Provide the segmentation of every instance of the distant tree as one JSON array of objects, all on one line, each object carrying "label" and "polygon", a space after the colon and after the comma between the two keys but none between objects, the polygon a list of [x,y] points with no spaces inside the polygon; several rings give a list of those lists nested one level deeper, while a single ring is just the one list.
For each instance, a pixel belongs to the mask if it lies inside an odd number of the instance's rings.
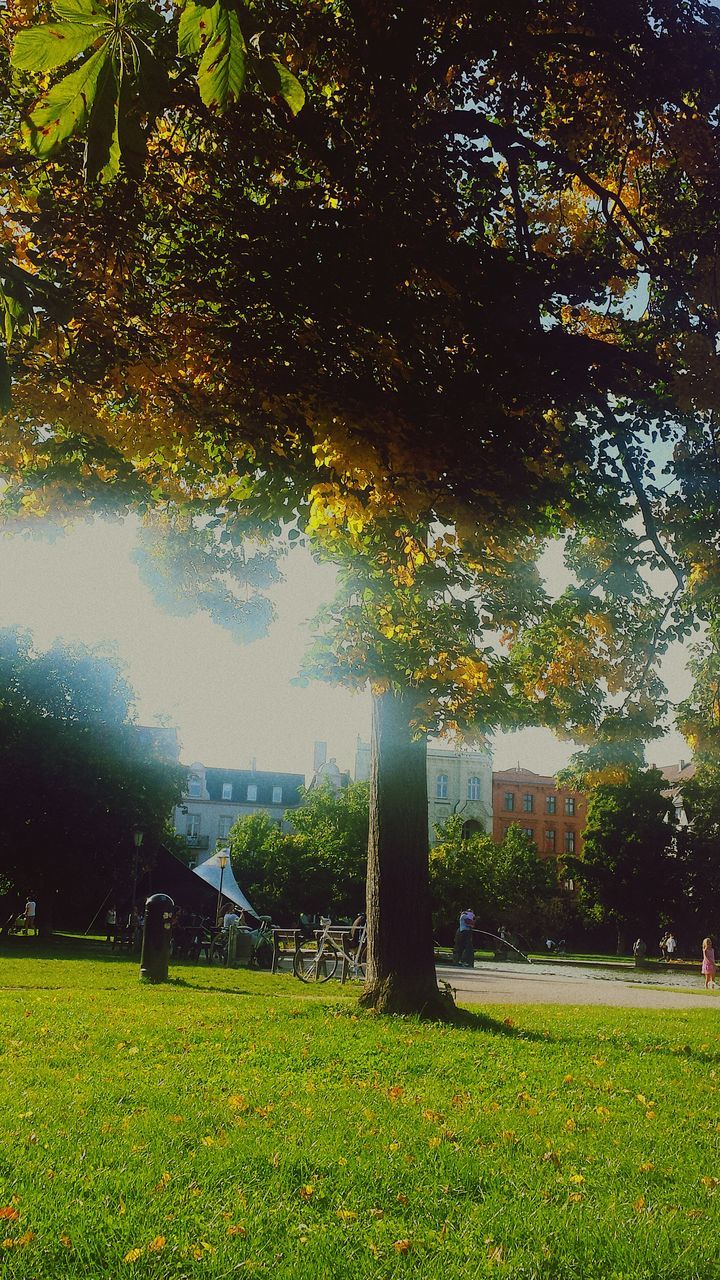
[{"label": "distant tree", "polygon": [[490,835],[479,834],[462,839],[462,818],[456,815],[437,828],[441,841],[430,851],[430,879],[436,929],[445,933],[454,927],[460,910],[472,907],[482,927],[495,934],[501,924],[520,934],[534,936],[542,925],[543,907],[547,907],[558,894],[557,868],[554,860],[540,859],[533,841],[517,826],[511,826],[503,841],[497,844]]},{"label": "distant tree", "polygon": [[660,927],[661,919],[676,907],[677,869],[667,816],[670,803],[662,791],[668,787],[659,770],[629,766],[624,770],[616,766],[610,781],[601,781],[590,791],[582,857],[566,858],[567,871],[579,886],[583,905],[594,920],[611,923],[616,931],[618,955],[628,950],[634,937],[642,936],[650,948]]},{"label": "distant tree", "polygon": [[286,817],[296,829],[291,833],[283,833],[264,812],[252,814],[235,822],[229,837],[233,866],[240,885],[258,911],[274,914],[279,919],[296,919],[301,911],[315,913],[328,911],[335,916],[354,916],[364,903],[367,860],[368,788],[365,783],[354,783],[337,793],[330,786],[304,791],[300,808],[287,810]]},{"label": "distant tree", "polygon": [[[88,921],[106,893],[129,902],[134,872],[141,893],[145,868],[163,837],[171,808],[180,799],[183,771],[153,756],[143,744],[130,718],[132,693],[114,662],[83,647],[55,645],[45,653],[34,652],[28,633],[4,630],[0,637],[0,871],[20,895],[32,890],[37,896],[46,924],[51,915],[73,923]],[[143,830],[143,843],[137,855],[132,832]]]}]

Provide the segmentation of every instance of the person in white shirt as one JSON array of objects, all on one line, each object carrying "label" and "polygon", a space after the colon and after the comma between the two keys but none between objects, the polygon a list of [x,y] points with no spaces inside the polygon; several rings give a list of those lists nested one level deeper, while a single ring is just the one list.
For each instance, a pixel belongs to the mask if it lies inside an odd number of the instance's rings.
[{"label": "person in white shirt", "polygon": [[25,918],[25,929],[26,933],[32,932],[37,934],[36,923],[36,903],[31,894],[26,902],[24,914]]},{"label": "person in white shirt", "polygon": [[676,939],[672,933],[668,933],[665,942],[665,949],[668,959],[672,959],[677,947]]},{"label": "person in white shirt", "polygon": [[463,967],[474,968],[474,950],[473,929],[476,917],[472,909],[467,909],[461,912],[459,919],[459,926],[455,936],[453,955],[454,961]]},{"label": "person in white shirt", "polygon": [[231,925],[238,925],[242,922],[240,916],[235,911],[233,907],[230,910],[226,912],[223,918],[223,929],[228,930]]}]

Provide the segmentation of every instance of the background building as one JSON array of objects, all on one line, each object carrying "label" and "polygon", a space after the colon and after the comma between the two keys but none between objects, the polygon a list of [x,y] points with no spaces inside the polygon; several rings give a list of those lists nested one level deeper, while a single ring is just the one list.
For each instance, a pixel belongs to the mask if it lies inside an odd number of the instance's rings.
[{"label": "background building", "polygon": [[197,861],[201,862],[214,853],[216,848],[226,842],[230,828],[238,818],[258,812],[265,812],[283,829],[291,829],[284,819],[284,811],[300,805],[300,788],[304,786],[305,775],[258,771],[253,760],[251,770],[242,770],[206,767],[200,761],[190,765],[183,803],[174,809],[174,825],[176,832],[184,837],[189,847],[197,851]]},{"label": "background building", "polygon": [[518,768],[498,771],[493,774],[492,789],[493,837],[499,844],[512,824],[520,826],[536,844],[539,854],[544,857],[581,854],[582,836],[587,817],[587,798],[580,792],[558,786],[554,777],[539,774],[518,766]]},{"label": "background building", "polygon": [[[492,755],[489,748],[473,749],[467,748],[429,747],[427,753],[428,818],[429,839],[431,844],[437,843],[435,825],[445,821],[454,814],[462,816],[464,834],[468,835],[474,832],[490,832],[492,827]],[[357,781],[369,780],[371,745],[358,737],[356,746],[355,777]]]}]

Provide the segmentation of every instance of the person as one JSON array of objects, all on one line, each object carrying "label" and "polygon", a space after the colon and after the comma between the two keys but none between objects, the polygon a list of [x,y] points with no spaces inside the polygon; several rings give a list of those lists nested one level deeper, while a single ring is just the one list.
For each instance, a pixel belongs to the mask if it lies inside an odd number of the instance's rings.
[{"label": "person", "polygon": [[223,919],[222,926],[224,930],[228,930],[233,925],[238,925],[241,923],[241,919],[232,905],[229,910],[224,914]]},{"label": "person", "polygon": [[677,942],[672,932],[668,932],[665,942],[666,960],[672,960],[677,948]]},{"label": "person", "polygon": [[662,960],[666,962],[668,957],[667,952],[668,935],[666,932],[661,938],[659,944],[659,949],[661,956]]},{"label": "person", "polygon": [[117,914],[115,906],[111,906],[106,913],[106,941],[110,943],[114,942],[115,932],[117,920]]},{"label": "person", "polygon": [[703,941],[703,954],[701,971],[705,978],[705,989],[714,988],[716,967],[713,943],[711,937],[706,937]]},{"label": "person", "polygon": [[474,952],[473,929],[476,918],[473,909],[466,909],[460,913],[458,929],[455,936],[453,954],[453,960],[461,966],[470,968],[474,968]]},{"label": "person", "polygon": [[636,967],[641,967],[646,956],[647,952],[647,946],[642,938],[638,937],[633,946],[633,954]]},{"label": "person", "polygon": [[25,932],[37,934],[36,923],[36,903],[31,892],[26,902],[24,911],[25,927]]}]

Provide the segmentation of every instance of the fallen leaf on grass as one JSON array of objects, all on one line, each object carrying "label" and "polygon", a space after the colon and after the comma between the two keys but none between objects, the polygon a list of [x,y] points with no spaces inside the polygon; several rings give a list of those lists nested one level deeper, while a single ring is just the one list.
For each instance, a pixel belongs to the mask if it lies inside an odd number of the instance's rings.
[{"label": "fallen leaf on grass", "polygon": [[142,1247],[136,1247],[129,1250],[124,1257],[123,1261],[126,1263],[132,1264],[142,1257],[143,1251]]},{"label": "fallen leaf on grass", "polygon": [[148,1246],[148,1252],[160,1252],[164,1247],[166,1243],[166,1237],[159,1235],[153,1239],[153,1240]]},{"label": "fallen leaf on grass", "polygon": [[410,1249],[410,1239],[401,1239],[395,1241],[393,1247],[396,1252],[401,1253],[407,1253]]},{"label": "fallen leaf on grass", "polygon": [[241,1236],[242,1237],[247,1235],[245,1227],[239,1224],[232,1224],[228,1226],[226,1233],[229,1237]]},{"label": "fallen leaf on grass", "polygon": [[11,1206],[7,1206],[0,1208],[0,1219],[13,1221],[18,1219],[19,1216],[18,1211]]}]

